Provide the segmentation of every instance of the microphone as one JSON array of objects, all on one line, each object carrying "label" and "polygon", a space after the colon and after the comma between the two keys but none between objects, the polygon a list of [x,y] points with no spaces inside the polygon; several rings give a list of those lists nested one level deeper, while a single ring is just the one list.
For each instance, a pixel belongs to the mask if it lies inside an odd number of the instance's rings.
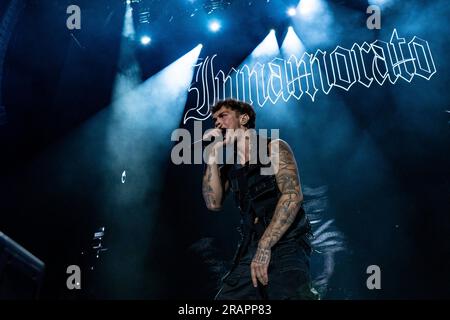
[{"label": "microphone", "polygon": [[[211,143],[212,141],[205,140],[203,137],[202,139],[200,139],[196,141],[195,141],[191,144],[193,145],[197,143],[205,141]],[[224,128],[221,128],[222,136],[225,137],[226,135],[226,130],[228,129]]]}]

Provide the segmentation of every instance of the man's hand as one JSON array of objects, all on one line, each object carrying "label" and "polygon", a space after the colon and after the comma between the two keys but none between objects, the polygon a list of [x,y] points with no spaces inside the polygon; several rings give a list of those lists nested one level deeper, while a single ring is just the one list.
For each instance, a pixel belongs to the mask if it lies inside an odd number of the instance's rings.
[{"label": "man's hand", "polygon": [[210,137],[217,137],[222,136],[223,139],[223,129],[217,128],[213,128],[215,129],[210,129],[205,132],[203,136],[203,140],[208,140],[212,138]]},{"label": "man's hand", "polygon": [[237,137],[235,135],[231,134],[226,134],[228,133],[227,129],[221,128],[213,128],[215,129],[211,129],[207,130],[203,136],[203,140],[207,140],[208,141],[213,137],[214,137],[216,141],[214,142],[215,146],[216,149],[222,147],[231,143],[235,141]]},{"label": "man's hand", "polygon": [[221,150],[224,146],[232,144],[236,140],[236,136],[232,134],[228,134],[227,129],[216,128],[207,130],[203,136],[203,141],[210,141],[213,136],[215,141],[213,142],[205,148],[206,156],[206,164],[217,164],[219,155],[222,151]]},{"label": "man's hand", "polygon": [[215,136],[216,140],[205,148],[206,159],[205,160],[207,164],[202,183],[202,192],[207,208],[212,211],[220,211],[224,194],[228,188],[229,184],[228,181],[222,180],[218,166],[219,160],[219,147],[223,145],[223,131],[219,127],[206,132],[203,137],[203,140],[208,140]]},{"label": "man's hand", "polygon": [[271,254],[271,250],[260,247],[258,247],[254,257],[251,264],[251,275],[254,288],[257,287],[258,280],[264,285],[268,285],[268,267],[270,262]]}]

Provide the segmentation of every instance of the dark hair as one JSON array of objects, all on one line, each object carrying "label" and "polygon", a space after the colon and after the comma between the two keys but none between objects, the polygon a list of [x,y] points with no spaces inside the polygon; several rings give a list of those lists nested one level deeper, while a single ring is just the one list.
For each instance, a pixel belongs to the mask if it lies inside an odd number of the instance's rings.
[{"label": "dark hair", "polygon": [[245,114],[249,115],[249,119],[245,126],[248,128],[255,128],[256,114],[252,106],[249,104],[245,102],[233,99],[227,99],[219,101],[212,107],[211,113],[213,114],[222,108],[223,107],[225,107],[238,112],[240,115]]}]

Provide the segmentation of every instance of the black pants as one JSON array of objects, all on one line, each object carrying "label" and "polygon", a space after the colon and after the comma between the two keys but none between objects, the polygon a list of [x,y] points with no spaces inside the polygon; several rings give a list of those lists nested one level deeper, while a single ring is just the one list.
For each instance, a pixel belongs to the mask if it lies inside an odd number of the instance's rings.
[{"label": "black pants", "polygon": [[217,300],[290,300],[317,299],[319,298],[311,286],[310,270],[309,266],[310,250],[301,245],[296,241],[290,241],[283,243],[279,243],[272,248],[272,252],[271,259],[268,270],[268,285],[264,286],[258,282],[258,288],[253,287],[251,275],[250,265],[256,251],[257,243],[252,242],[240,260],[236,262],[228,274],[222,280],[222,286],[215,298]]}]

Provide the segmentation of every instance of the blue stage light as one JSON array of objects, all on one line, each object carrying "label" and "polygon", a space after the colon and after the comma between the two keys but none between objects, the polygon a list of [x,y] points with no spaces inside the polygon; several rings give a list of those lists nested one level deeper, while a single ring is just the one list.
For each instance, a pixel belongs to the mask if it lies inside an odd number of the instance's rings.
[{"label": "blue stage light", "polygon": [[220,30],[221,26],[221,24],[216,20],[214,20],[209,23],[209,28],[212,32],[216,32]]},{"label": "blue stage light", "polygon": [[141,40],[141,44],[146,45],[150,44],[151,42],[151,38],[148,36],[142,36],[140,42]]}]

